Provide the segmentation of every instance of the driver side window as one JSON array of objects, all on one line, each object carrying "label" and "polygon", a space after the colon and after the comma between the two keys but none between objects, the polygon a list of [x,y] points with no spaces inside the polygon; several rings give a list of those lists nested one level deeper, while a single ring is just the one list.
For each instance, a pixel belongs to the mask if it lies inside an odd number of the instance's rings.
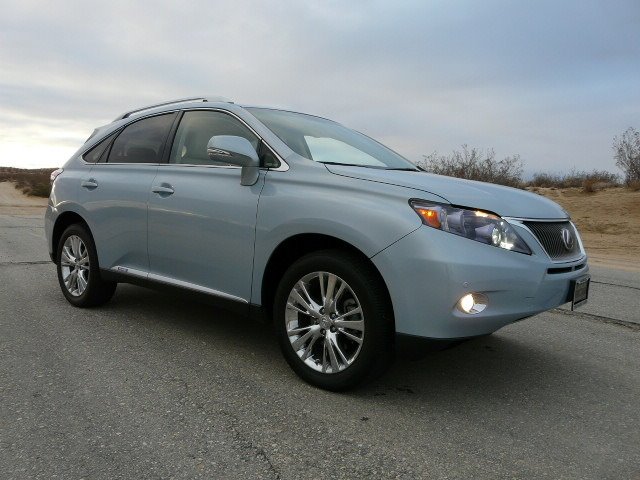
[{"label": "driver side window", "polygon": [[169,163],[174,164],[232,166],[226,163],[211,160],[207,153],[207,144],[212,136],[223,135],[231,135],[246,138],[257,151],[259,143],[258,137],[231,115],[216,111],[189,111],[184,113],[176,133],[171,152]]}]

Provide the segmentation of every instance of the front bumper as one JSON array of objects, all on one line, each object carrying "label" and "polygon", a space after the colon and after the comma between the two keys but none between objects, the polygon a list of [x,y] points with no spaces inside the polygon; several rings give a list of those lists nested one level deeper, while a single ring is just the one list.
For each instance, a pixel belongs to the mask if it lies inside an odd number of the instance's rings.
[{"label": "front bumper", "polygon": [[[522,254],[487,245],[425,226],[418,229],[371,258],[385,280],[392,300],[397,333],[437,339],[467,338],[491,333],[510,323],[556,307],[568,301],[571,280],[582,276],[588,272],[587,258],[560,264],[552,262],[529,231],[514,224],[518,232],[533,251],[532,255]],[[459,299],[467,293],[482,293],[488,298],[488,307],[482,312],[472,315],[461,312],[456,306]]]}]

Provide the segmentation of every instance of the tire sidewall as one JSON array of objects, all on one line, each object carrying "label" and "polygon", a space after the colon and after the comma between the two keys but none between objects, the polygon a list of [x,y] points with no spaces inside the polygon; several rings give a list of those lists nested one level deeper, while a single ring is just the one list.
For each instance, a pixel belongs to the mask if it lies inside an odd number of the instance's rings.
[{"label": "tire sidewall", "polygon": [[[59,283],[63,294],[68,301],[72,304],[80,307],[87,306],[89,301],[93,296],[93,291],[96,287],[96,279],[99,275],[99,268],[96,251],[92,237],[82,225],[70,225],[63,233],[58,244],[56,254],[57,274]],[[61,255],[65,241],[72,235],[76,235],[83,241],[88,252],[90,265],[89,266],[88,285],[84,292],[78,296],[73,296],[68,290],[64,282],[62,275]]]},{"label": "tire sidewall", "polygon": [[[386,298],[378,298],[383,295],[378,280],[364,262],[352,256],[338,252],[318,252],[303,257],[292,265],[283,276],[277,290],[274,305],[274,324],[283,355],[293,370],[302,378],[308,382],[328,390],[342,390],[353,387],[364,380],[377,370],[380,365],[386,363],[389,357],[393,331],[392,322]],[[350,366],[341,372],[329,374],[318,372],[307,366],[298,356],[292,347],[286,330],[285,313],[287,299],[296,282],[305,275],[317,271],[323,271],[335,274],[348,283],[360,302],[365,323],[364,339],[358,356]]]}]

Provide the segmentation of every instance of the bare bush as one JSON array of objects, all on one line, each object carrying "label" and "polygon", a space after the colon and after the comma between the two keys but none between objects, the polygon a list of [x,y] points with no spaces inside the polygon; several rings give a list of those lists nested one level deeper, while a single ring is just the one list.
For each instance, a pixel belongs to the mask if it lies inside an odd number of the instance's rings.
[{"label": "bare bush", "polygon": [[522,187],[522,181],[523,163],[518,154],[499,160],[495,160],[495,153],[492,148],[486,151],[475,148],[470,148],[466,145],[462,145],[462,150],[455,150],[449,155],[441,155],[436,152],[424,157],[424,161],[417,164],[425,170],[433,173],[471,180],[475,180],[499,184],[514,187]]},{"label": "bare bush", "polygon": [[558,188],[582,188],[586,192],[593,192],[599,189],[615,187],[620,185],[620,179],[618,175],[607,171],[595,170],[591,172],[577,171],[574,169],[565,174],[555,174],[543,172],[534,174],[532,179],[527,185],[531,187]]},{"label": "bare bush", "polygon": [[625,173],[625,183],[628,185],[633,182],[640,181],[640,132],[630,127],[619,137],[614,137],[613,143],[614,157],[616,160],[616,165]]},{"label": "bare bush", "polygon": [[583,182],[583,191],[586,193],[593,193],[597,191],[598,187],[597,181],[595,179],[591,178],[586,178]]}]

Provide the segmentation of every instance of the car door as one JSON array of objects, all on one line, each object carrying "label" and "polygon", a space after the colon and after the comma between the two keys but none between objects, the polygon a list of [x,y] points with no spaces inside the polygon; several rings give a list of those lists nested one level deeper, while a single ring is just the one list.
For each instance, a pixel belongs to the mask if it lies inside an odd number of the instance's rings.
[{"label": "car door", "polygon": [[213,161],[207,155],[208,140],[214,135],[233,135],[246,137],[256,149],[260,139],[237,118],[229,113],[216,110],[196,110],[185,112],[176,131],[168,163],[160,166],[152,186],[148,206],[148,242],[151,279],[185,287],[233,300],[248,302],[250,296],[257,208],[265,174],[262,170],[258,180],[253,186],[241,186],[240,181],[240,167]]},{"label": "car door", "polygon": [[147,202],[152,181],[156,175],[159,163],[162,158],[172,125],[178,115],[174,113],[151,116],[131,123],[118,133],[96,163],[81,181],[80,201],[88,214],[86,217],[95,241],[101,268],[117,270],[121,272],[144,276],[149,269],[147,246]]}]

